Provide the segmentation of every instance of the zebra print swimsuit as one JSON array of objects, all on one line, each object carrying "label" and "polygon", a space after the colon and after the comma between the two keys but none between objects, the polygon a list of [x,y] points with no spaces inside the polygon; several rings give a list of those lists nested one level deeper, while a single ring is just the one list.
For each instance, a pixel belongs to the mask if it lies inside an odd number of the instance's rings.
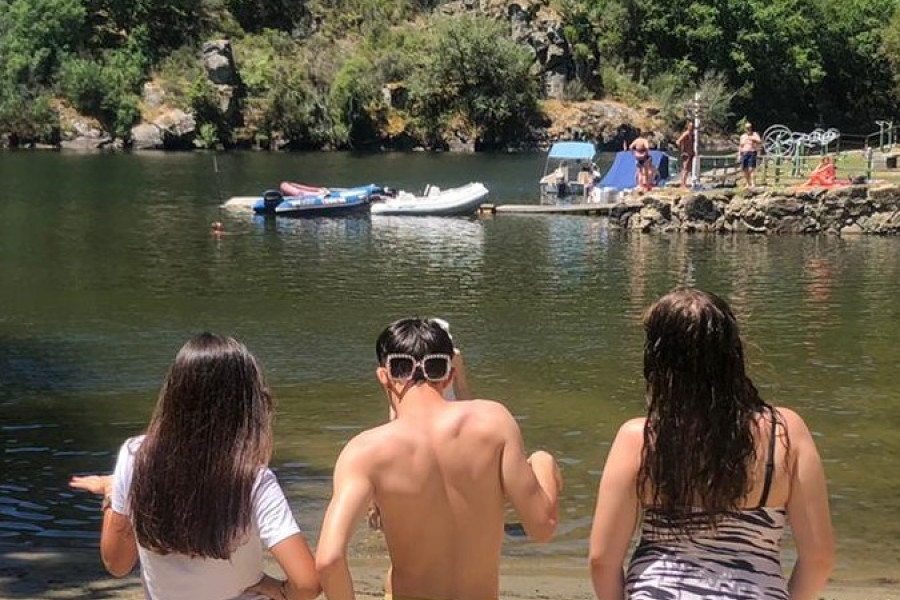
[{"label": "zebra print swimsuit", "polygon": [[673,539],[664,515],[652,509],[645,509],[640,541],[632,556],[626,578],[626,595],[629,600],[789,600],[780,562],[780,549],[786,518],[785,507],[766,507],[774,469],[775,433],[776,419],[772,410],[772,428],[761,500],[756,508],[741,510],[722,518],[715,531],[695,532],[693,539]]}]

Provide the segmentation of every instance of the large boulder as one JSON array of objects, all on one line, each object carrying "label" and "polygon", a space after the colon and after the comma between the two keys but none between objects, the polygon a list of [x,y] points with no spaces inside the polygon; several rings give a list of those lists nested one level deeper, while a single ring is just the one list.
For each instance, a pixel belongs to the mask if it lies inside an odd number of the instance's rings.
[{"label": "large boulder", "polygon": [[152,124],[159,128],[163,137],[164,147],[167,149],[188,149],[193,147],[193,142],[195,138],[197,126],[194,116],[179,109],[171,109],[162,113],[154,120]]},{"label": "large boulder", "polygon": [[112,137],[104,131],[100,123],[95,119],[80,114],[73,107],[60,105],[57,109],[60,119],[60,148],[74,150],[93,150],[107,147],[112,143]]},{"label": "large boulder", "polygon": [[228,39],[218,39],[205,42],[202,49],[202,59],[207,78],[216,90],[216,98],[217,108],[227,122],[234,126],[242,125],[241,105],[245,92],[244,87],[234,60],[232,45]]},{"label": "large boulder", "polygon": [[131,129],[130,135],[133,149],[138,150],[163,149],[164,143],[161,130],[155,125],[147,123],[141,123]]},{"label": "large boulder", "polygon": [[132,128],[131,133],[132,148],[136,150],[164,150],[191,149],[197,132],[197,126],[194,116],[179,109],[163,109],[151,123],[142,123]]},{"label": "large boulder", "polygon": [[231,42],[226,39],[205,41],[202,48],[203,62],[208,79],[215,85],[237,86],[239,82],[233,56]]}]

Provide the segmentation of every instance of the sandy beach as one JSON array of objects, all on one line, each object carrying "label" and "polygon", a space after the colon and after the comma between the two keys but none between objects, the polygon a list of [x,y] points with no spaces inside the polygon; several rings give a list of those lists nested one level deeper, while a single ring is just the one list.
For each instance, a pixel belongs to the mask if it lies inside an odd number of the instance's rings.
[{"label": "sandy beach", "polygon": [[[0,598],[22,600],[65,599],[96,599],[141,600],[143,595],[137,572],[123,579],[115,579],[106,574],[97,555],[85,550],[35,551],[0,545]],[[575,564],[564,564],[541,558],[504,558],[502,569],[501,597],[520,600],[546,600],[550,599],[591,600],[593,596],[585,567]],[[833,581],[819,597],[824,600],[900,600],[900,571],[889,578],[854,581]],[[382,597],[382,580],[387,561],[382,558],[366,558],[351,561],[358,597],[368,599]],[[277,574],[278,568],[270,564],[270,573]]]}]

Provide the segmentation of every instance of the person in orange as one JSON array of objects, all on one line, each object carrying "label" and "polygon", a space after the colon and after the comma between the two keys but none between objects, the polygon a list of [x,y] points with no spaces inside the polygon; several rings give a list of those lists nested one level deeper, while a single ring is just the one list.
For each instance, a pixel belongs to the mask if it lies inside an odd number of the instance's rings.
[{"label": "person in orange", "polygon": [[820,164],[813,171],[805,184],[807,186],[834,186],[836,179],[836,168],[830,156],[824,156]]}]

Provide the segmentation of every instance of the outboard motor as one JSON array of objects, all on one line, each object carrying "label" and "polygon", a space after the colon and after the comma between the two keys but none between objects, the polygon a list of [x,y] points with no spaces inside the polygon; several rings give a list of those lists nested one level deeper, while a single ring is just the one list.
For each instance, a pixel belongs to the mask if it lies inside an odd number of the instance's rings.
[{"label": "outboard motor", "polygon": [[267,214],[274,214],[276,206],[278,206],[284,199],[282,194],[280,191],[271,189],[265,191],[263,195],[264,212]]}]

